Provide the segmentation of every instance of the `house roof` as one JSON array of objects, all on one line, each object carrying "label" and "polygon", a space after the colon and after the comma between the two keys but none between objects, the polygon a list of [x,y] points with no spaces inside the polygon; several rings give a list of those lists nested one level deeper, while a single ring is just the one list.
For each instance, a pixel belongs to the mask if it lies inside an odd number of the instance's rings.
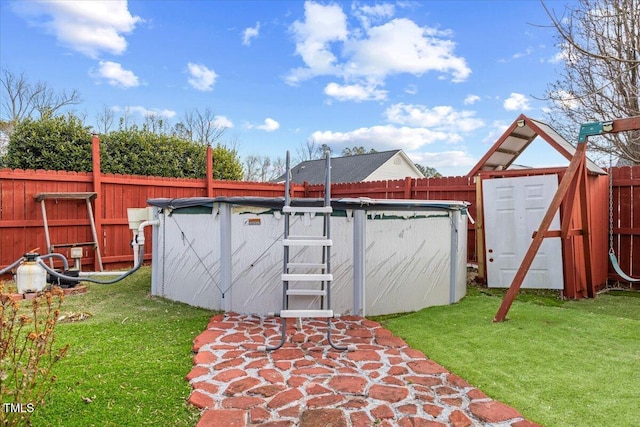
[{"label": "house roof", "polygon": [[[361,182],[369,176],[386,162],[402,150],[397,149],[388,151],[349,156],[331,158],[331,183],[338,183]],[[296,183],[323,184],[325,181],[325,159],[313,160],[303,161],[291,169],[291,180]],[[274,181],[280,182],[285,180],[285,175],[283,174]]]},{"label": "house roof", "polygon": [[[466,176],[474,176],[483,171],[497,171],[507,169],[531,143],[538,136],[548,143],[567,159],[571,160],[575,153],[576,148],[549,125],[521,114]],[[589,171],[598,174],[607,174],[604,170],[587,158],[587,167]]]}]

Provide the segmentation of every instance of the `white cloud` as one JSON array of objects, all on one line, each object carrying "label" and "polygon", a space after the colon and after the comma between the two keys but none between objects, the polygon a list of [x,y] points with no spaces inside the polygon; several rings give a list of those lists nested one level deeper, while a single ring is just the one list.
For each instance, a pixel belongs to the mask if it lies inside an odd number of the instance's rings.
[{"label": "white cloud", "polygon": [[263,124],[259,125],[252,124],[248,123],[245,126],[250,129],[255,129],[262,130],[268,132],[272,132],[278,129],[279,129],[280,125],[277,121],[271,118],[266,118]]},{"label": "white cloud", "polygon": [[462,111],[456,111],[452,106],[437,106],[430,109],[423,105],[419,105],[398,103],[388,107],[385,113],[388,121],[396,124],[430,128],[441,131],[448,132],[469,132],[485,126],[483,121],[475,117],[475,112],[466,110]]},{"label": "white cloud", "polygon": [[372,5],[366,4],[355,8],[354,14],[361,22],[364,27],[369,27],[373,21],[373,23],[378,22],[383,19],[393,16],[395,12],[395,6],[389,3],[379,4]]},{"label": "white cloud", "polygon": [[564,90],[560,90],[552,94],[552,98],[554,99],[554,103],[559,106],[566,109],[574,109],[578,108],[580,104],[576,96]]},{"label": "white cloud", "polygon": [[459,150],[452,150],[454,151],[434,152],[424,152],[410,153],[412,160],[417,163],[438,169],[459,167],[468,166],[473,166],[478,162],[469,153]]},{"label": "white cloud", "polygon": [[352,76],[381,79],[393,74],[406,73],[421,75],[426,72],[433,71],[451,75],[454,82],[460,82],[466,80],[471,73],[464,58],[453,55],[455,43],[445,38],[449,34],[432,28],[418,26],[415,22],[405,18],[399,18],[379,26],[370,28],[367,32],[367,37],[362,39],[350,39],[345,46],[345,53],[350,59],[344,66],[344,74],[348,77]]},{"label": "white cloud", "polygon": [[132,32],[138,23],[142,21],[140,17],[131,15],[128,9],[127,1],[66,1],[56,0],[54,1],[25,1],[12,3],[14,10],[28,21],[31,26],[42,28],[47,32],[55,36],[60,44],[95,59],[103,52],[111,54],[123,54],[127,47],[127,42],[123,35]]},{"label": "white cloud", "polygon": [[123,69],[121,64],[109,61],[100,61],[98,65],[98,69],[89,71],[91,76],[99,80],[106,80],[109,85],[118,87],[127,88],[139,86],[139,79],[132,71]]},{"label": "white cloud", "polygon": [[577,57],[575,53],[575,49],[568,43],[563,43],[558,46],[560,50],[552,57],[547,61],[554,64],[559,63],[566,62],[567,64],[571,64],[576,61]]},{"label": "white cloud", "polygon": [[511,93],[509,98],[504,101],[503,106],[507,111],[526,111],[531,109],[528,98],[524,95],[519,93]]},{"label": "white cloud", "polygon": [[472,105],[477,102],[480,101],[481,98],[480,97],[476,95],[470,94],[464,100],[464,104],[467,105]]},{"label": "white cloud", "polygon": [[204,65],[200,64],[195,64],[190,62],[188,65],[188,70],[190,77],[188,80],[189,84],[195,89],[201,91],[212,91],[217,77],[218,77],[214,70],[208,68]]},{"label": "white cloud", "polygon": [[249,27],[244,30],[243,35],[243,45],[248,46],[251,44],[251,39],[258,37],[260,28],[260,22],[257,22],[255,27]]},{"label": "white cloud", "polygon": [[531,55],[534,51],[534,49],[530,47],[521,52],[518,52],[512,55],[512,59],[518,59],[527,56]]},{"label": "white cloud", "polygon": [[174,111],[166,109],[149,109],[145,107],[141,106],[126,106],[124,107],[114,106],[110,108],[116,112],[126,112],[130,114],[138,114],[143,117],[152,116],[162,117],[168,119],[175,117],[178,114]]},{"label": "white cloud", "polygon": [[504,133],[509,127],[513,123],[508,123],[502,120],[496,120],[490,125],[489,132],[482,140],[482,144],[494,144]]},{"label": "white cloud", "polygon": [[316,131],[310,137],[319,144],[326,144],[336,149],[341,147],[352,146],[363,146],[378,149],[392,149],[401,148],[406,151],[418,149],[423,146],[437,142],[460,142],[459,135],[438,131],[433,131],[425,128],[397,127],[390,125],[360,128],[347,132]]},{"label": "white cloud", "polygon": [[566,60],[567,56],[565,51],[559,51],[553,56],[549,59],[548,60],[549,63],[555,64],[560,63]]},{"label": "white cloud", "polygon": [[376,86],[364,86],[356,84],[352,85],[342,85],[332,82],[327,85],[324,90],[324,93],[328,96],[335,98],[340,101],[355,101],[357,102],[371,100],[384,100],[387,96],[387,91],[376,89]]},{"label": "white cloud", "polygon": [[216,115],[213,120],[212,123],[215,127],[220,128],[233,128],[234,126],[233,122],[225,116],[220,115]]},{"label": "white cloud", "polygon": [[416,85],[415,84],[411,84],[406,87],[405,92],[409,94],[414,95],[418,93],[418,89]]},{"label": "white cloud", "polygon": [[296,20],[291,27],[296,44],[296,53],[300,55],[307,68],[293,69],[287,79],[289,83],[294,84],[317,75],[332,74],[336,72],[335,63],[337,59],[330,49],[330,42],[342,41],[346,40],[348,34],[347,27],[347,18],[340,6],[335,4],[325,6],[308,0],[305,4],[305,18],[304,22]]},{"label": "white cloud", "polygon": [[[454,52],[456,44],[450,40],[451,33],[428,27],[421,27],[410,19],[398,18],[383,22],[394,14],[395,10],[392,5],[368,5],[352,8],[355,16],[360,19],[361,26],[348,29],[346,16],[339,3],[323,6],[308,0],[305,4],[305,21],[295,21],[291,28],[296,44],[296,51],[305,65],[291,70],[286,78],[287,83],[294,84],[319,76],[333,76],[345,79],[344,86],[356,84],[369,87],[383,85],[386,78],[391,75],[406,73],[418,76],[431,71],[440,72],[440,78],[449,78],[455,82],[461,82],[467,79],[472,72],[463,57],[456,56]],[[373,26],[374,21],[382,24]]]}]

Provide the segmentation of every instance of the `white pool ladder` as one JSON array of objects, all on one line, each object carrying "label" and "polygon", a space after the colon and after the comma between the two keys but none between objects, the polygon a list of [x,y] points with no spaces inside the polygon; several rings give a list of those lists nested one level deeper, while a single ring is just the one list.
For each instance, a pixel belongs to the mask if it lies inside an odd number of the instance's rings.
[{"label": "white pool ladder", "polygon": [[[275,350],[281,347],[286,339],[287,319],[292,318],[298,319],[305,318],[327,318],[327,340],[332,347],[338,350],[355,350],[355,346],[351,345],[346,347],[336,345],[331,339],[331,319],[336,316],[331,308],[331,286],[333,279],[331,271],[331,248],[333,244],[330,232],[330,219],[333,211],[331,205],[331,176],[330,151],[326,150],[325,155],[325,173],[324,202],[322,206],[291,206],[290,186],[291,182],[290,155],[288,150],[286,154],[285,194],[283,209],[284,219],[284,230],[283,247],[284,251],[282,281],[282,310],[277,314],[282,320],[281,340],[276,346],[262,346],[257,349],[265,351]],[[291,215],[323,215],[323,230],[321,235],[290,235],[290,223]],[[319,263],[306,263],[290,262],[290,254],[292,246],[299,250],[306,247],[321,248],[321,259]],[[320,297],[320,307],[316,309],[289,309],[289,297]],[[316,283],[320,286],[294,289],[289,287],[289,282]],[[315,272],[301,272],[311,270]]]}]

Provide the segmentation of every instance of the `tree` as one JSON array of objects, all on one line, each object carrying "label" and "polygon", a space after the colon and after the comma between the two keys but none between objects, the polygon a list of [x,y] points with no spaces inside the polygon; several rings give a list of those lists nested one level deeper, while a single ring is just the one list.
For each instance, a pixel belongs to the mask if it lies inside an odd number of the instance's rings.
[{"label": "tree", "polygon": [[46,115],[51,117],[65,106],[79,104],[81,100],[79,94],[76,90],[66,91],[55,91],[45,82],[30,83],[24,74],[17,75],[9,70],[3,68],[0,77],[0,81],[2,85],[1,108],[2,113],[1,130],[10,136],[18,123],[27,118],[33,118],[33,113],[38,112],[40,119]]},{"label": "tree", "polygon": [[358,146],[353,146],[355,147],[348,147],[342,150],[342,156],[348,156],[359,155],[364,154],[377,153],[378,151],[374,149],[367,150],[362,146],[356,147]]},{"label": "tree", "polygon": [[272,174],[270,178],[270,180],[274,179],[281,176],[285,174],[286,170],[286,168],[285,161],[283,157],[275,157],[272,162]]},{"label": "tree", "polygon": [[145,119],[144,128],[147,129],[152,133],[157,134],[164,134],[167,126],[166,122],[158,115],[154,113],[149,113],[145,115]]},{"label": "tree", "polygon": [[203,112],[197,109],[186,112],[184,116],[183,121],[174,127],[174,131],[180,132],[183,137],[189,137],[193,141],[205,145],[213,145],[223,136],[227,129],[226,127],[218,125],[214,113],[207,107]]},{"label": "tree", "polygon": [[132,126],[134,126],[133,119],[132,121],[131,114],[131,110],[128,106],[126,107],[125,107],[121,116],[119,119],[119,130],[127,130]]},{"label": "tree", "polygon": [[96,119],[97,123],[97,132],[102,134],[106,134],[111,131],[114,121],[114,111],[105,105],[100,113],[98,114]]},{"label": "tree", "polygon": [[419,171],[427,178],[432,177],[440,177],[442,176],[435,168],[426,166],[417,163],[413,163]]},{"label": "tree", "polygon": [[245,168],[244,173],[244,179],[247,181],[254,181],[267,182],[282,175],[285,172],[284,161],[282,157],[271,158],[267,156],[250,155],[245,158],[244,164]]},{"label": "tree", "polygon": [[181,122],[179,122],[172,127],[171,132],[172,135],[186,140],[191,141],[193,140],[193,137],[189,129]]},{"label": "tree", "polygon": [[268,156],[264,156],[261,158],[259,171],[260,177],[260,181],[263,182],[268,181],[270,176],[271,176],[271,160]]},{"label": "tree", "polygon": [[[551,103],[548,120],[557,130],[571,140],[575,140],[580,124],[640,115],[640,0],[579,0],[575,8],[567,8],[563,16],[558,16],[543,4],[556,32],[564,63],[564,69],[557,81],[548,85],[547,96]],[[603,153],[608,153],[636,164],[640,164],[640,130],[607,135],[601,138],[588,139],[590,149]]]},{"label": "tree", "polygon": [[314,138],[309,138],[305,143],[301,143],[297,150],[297,162],[300,163],[304,161],[320,159],[324,157],[325,151],[331,151],[330,147],[325,144],[317,144]]},{"label": "tree", "polygon": [[244,177],[244,181],[257,181],[257,175],[259,160],[259,156],[253,155],[248,155],[245,159],[244,166],[245,164]]}]

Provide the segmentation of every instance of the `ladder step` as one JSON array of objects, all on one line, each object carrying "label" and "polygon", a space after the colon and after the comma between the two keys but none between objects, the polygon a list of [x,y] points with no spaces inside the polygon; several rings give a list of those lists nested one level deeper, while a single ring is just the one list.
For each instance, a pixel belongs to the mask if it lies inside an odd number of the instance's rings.
[{"label": "ladder step", "polygon": [[301,289],[300,289],[291,289],[287,290],[287,295],[300,296],[326,296],[326,291],[324,290]]},{"label": "ladder step", "polygon": [[333,281],[333,274],[327,274],[313,273],[311,274],[281,274],[281,281]]},{"label": "ladder step", "polygon": [[285,318],[299,318],[303,317],[322,318],[329,318],[333,317],[333,310],[313,310],[282,310],[280,313],[280,317]]},{"label": "ladder step", "polygon": [[322,236],[321,237],[307,236],[289,236],[289,239],[283,239],[283,245],[286,246],[332,246],[332,240]]},{"label": "ladder step", "polygon": [[285,213],[332,213],[332,206],[310,207],[286,206],[284,205],[282,212]]},{"label": "ladder step", "polygon": [[327,267],[327,263],[295,263],[291,262],[287,264],[288,269],[289,268],[323,268],[323,269]]}]

